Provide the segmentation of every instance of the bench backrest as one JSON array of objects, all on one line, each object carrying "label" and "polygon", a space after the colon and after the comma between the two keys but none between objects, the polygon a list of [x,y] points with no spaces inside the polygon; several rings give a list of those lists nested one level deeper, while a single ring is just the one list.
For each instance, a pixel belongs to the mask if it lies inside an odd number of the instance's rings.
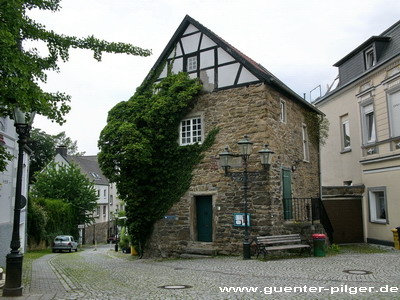
[{"label": "bench backrest", "polygon": [[266,245],[271,244],[286,244],[301,243],[301,238],[299,234],[289,234],[291,235],[287,235],[267,236],[262,236],[256,237],[256,243],[258,244],[262,244]]}]

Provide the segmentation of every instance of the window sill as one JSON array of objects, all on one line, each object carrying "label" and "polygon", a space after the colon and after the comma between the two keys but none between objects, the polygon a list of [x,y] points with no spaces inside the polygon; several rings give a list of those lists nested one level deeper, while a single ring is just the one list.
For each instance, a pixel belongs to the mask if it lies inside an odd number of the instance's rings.
[{"label": "window sill", "polygon": [[370,221],[370,223],[377,224],[386,225],[389,223],[385,220],[381,220],[383,221],[377,220],[373,220],[375,221]]},{"label": "window sill", "polygon": [[339,153],[341,154],[348,153],[352,151],[351,148],[347,148],[349,149],[344,149]]}]

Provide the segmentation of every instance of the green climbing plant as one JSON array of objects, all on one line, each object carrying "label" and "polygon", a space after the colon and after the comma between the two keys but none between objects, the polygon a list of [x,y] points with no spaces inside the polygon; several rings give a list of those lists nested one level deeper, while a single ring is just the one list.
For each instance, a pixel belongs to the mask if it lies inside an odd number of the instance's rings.
[{"label": "green climbing plant", "polygon": [[101,133],[98,145],[100,149],[98,159],[103,172],[111,181],[116,182],[120,198],[126,202],[127,225],[132,244],[140,251],[151,233],[154,223],[165,215],[168,210],[176,203],[189,188],[194,167],[201,161],[203,154],[214,142],[218,129],[212,129],[208,134],[203,143],[184,146],[179,146],[179,123],[192,108],[202,87],[200,81],[196,79],[190,79],[186,73],[170,74],[159,83],[154,85],[145,82],[130,100],[118,104],[109,112],[107,124]]}]

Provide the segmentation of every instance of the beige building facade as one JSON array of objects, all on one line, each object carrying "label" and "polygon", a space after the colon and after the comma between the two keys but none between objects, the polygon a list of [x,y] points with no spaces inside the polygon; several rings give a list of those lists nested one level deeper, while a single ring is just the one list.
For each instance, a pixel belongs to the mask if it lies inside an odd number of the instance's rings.
[{"label": "beige building facade", "polygon": [[339,69],[339,83],[335,90],[329,92],[321,99],[317,100],[316,106],[326,115],[330,122],[329,138],[321,151],[322,155],[322,185],[327,187],[350,186],[364,186],[364,191],[362,195],[362,208],[364,240],[368,242],[393,245],[393,235],[391,229],[400,226],[400,22],[397,22],[380,35],[372,37],[335,64]]}]

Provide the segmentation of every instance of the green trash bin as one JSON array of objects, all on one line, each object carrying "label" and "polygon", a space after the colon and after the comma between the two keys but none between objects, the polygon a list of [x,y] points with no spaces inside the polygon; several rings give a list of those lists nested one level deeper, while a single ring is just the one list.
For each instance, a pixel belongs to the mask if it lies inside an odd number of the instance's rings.
[{"label": "green trash bin", "polygon": [[312,234],[313,241],[314,255],[316,257],[325,257],[326,253],[325,251],[326,247],[326,235],[324,234]]}]

